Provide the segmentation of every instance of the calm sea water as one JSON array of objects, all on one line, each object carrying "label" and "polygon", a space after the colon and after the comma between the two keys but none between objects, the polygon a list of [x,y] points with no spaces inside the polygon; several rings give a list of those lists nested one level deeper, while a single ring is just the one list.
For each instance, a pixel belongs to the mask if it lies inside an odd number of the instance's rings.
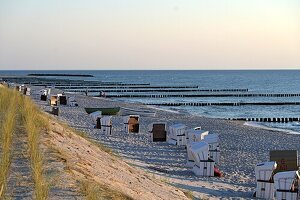
[{"label": "calm sea water", "polygon": [[[61,73],[84,74],[91,74],[95,76],[94,78],[84,78],[74,77],[71,79],[97,80],[130,83],[149,83],[152,85],[177,86],[186,85],[196,85],[203,89],[249,89],[249,93],[300,93],[300,70],[283,70],[277,71],[261,70],[241,71],[237,70],[235,71],[0,71],[0,75],[24,75],[30,73]],[[183,109],[193,114],[217,118],[258,117],[300,117],[300,106],[240,106],[239,107],[225,106],[195,107],[184,106],[178,107],[167,107],[167,109]],[[283,98],[273,97],[227,97],[217,98],[160,98],[156,99],[144,98],[136,98],[132,99],[126,98],[120,99],[125,101],[151,103],[182,102],[269,102],[300,101],[300,97],[287,97]],[[290,123],[286,124],[280,123],[265,123],[262,125],[278,128],[288,129],[300,132],[300,125],[297,123]]]}]

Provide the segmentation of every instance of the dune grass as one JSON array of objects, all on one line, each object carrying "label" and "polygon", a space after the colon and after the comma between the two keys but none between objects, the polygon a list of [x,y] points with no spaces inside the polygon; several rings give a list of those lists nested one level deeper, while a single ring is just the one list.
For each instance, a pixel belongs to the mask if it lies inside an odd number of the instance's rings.
[{"label": "dune grass", "polygon": [[7,187],[7,179],[9,175],[10,165],[11,167],[12,152],[12,148],[13,136],[16,129],[17,108],[19,104],[19,100],[20,96],[14,91],[8,90],[9,89],[0,88],[0,110],[2,118],[1,117],[0,135],[1,139],[1,143],[0,178],[0,199],[5,198]]},{"label": "dune grass", "polygon": [[87,200],[109,200],[107,199],[114,200],[133,200],[133,199],[125,195],[120,192],[113,190],[109,189],[107,186],[101,185],[92,181],[85,180],[87,181],[81,181],[81,190],[83,194],[85,194]]},{"label": "dune grass", "polygon": [[39,137],[41,132],[44,127],[47,127],[46,121],[41,116],[40,111],[28,97],[22,97],[21,107],[22,119],[27,134],[28,140],[28,148],[30,159],[31,165],[32,175],[34,182],[34,187],[35,185],[34,191],[35,199],[39,200],[43,200],[48,198],[49,189],[48,184],[44,175],[43,164],[43,156],[39,148]]}]

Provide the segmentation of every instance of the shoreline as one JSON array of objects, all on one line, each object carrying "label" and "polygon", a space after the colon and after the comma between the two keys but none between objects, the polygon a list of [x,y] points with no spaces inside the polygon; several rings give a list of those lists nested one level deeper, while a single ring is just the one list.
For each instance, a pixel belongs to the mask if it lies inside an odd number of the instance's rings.
[{"label": "shoreline", "polygon": [[[165,111],[171,113],[181,113],[192,116],[206,118],[210,119],[214,119],[230,121],[230,120],[223,119],[221,118],[203,115],[192,113],[184,109],[177,108],[173,110],[174,109],[161,108],[163,107],[158,106],[143,104],[145,103],[138,101],[134,102],[123,100],[106,98],[89,96],[92,98],[97,98],[101,99],[110,100],[116,102],[132,104],[140,104],[145,106],[148,108],[156,110]],[[296,130],[287,129],[272,127],[265,126],[255,122],[241,121],[237,121],[235,122],[239,122],[245,126],[255,127],[258,128],[265,130],[280,132],[288,134],[292,134],[299,135],[300,133],[300,132],[294,131]],[[72,94],[77,94],[75,93],[69,93]]]},{"label": "shoreline", "polygon": [[270,127],[263,125],[259,124],[256,122],[244,122],[244,125],[247,126],[255,127],[260,128],[265,130],[276,131],[282,132],[288,134],[300,135],[300,132],[294,131],[295,130],[286,129],[271,127]]}]

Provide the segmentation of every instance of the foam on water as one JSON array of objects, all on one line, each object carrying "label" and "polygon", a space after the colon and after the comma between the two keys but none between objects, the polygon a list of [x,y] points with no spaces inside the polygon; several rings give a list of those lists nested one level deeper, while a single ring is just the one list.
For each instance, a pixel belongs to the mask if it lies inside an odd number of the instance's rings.
[{"label": "foam on water", "polygon": [[288,134],[300,134],[300,128],[293,129],[293,127],[292,123],[286,123],[282,126],[279,125],[279,123],[271,123],[253,122],[245,122],[244,125],[249,126],[256,127],[268,130],[271,130],[284,132]]}]

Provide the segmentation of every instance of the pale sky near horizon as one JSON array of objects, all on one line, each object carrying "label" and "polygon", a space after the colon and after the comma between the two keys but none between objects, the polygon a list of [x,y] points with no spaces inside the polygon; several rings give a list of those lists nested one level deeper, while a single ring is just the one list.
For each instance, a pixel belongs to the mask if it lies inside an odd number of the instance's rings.
[{"label": "pale sky near horizon", "polygon": [[289,68],[300,69],[300,0],[294,0],[134,0],[0,0],[0,69],[145,69],[285,69]]}]

